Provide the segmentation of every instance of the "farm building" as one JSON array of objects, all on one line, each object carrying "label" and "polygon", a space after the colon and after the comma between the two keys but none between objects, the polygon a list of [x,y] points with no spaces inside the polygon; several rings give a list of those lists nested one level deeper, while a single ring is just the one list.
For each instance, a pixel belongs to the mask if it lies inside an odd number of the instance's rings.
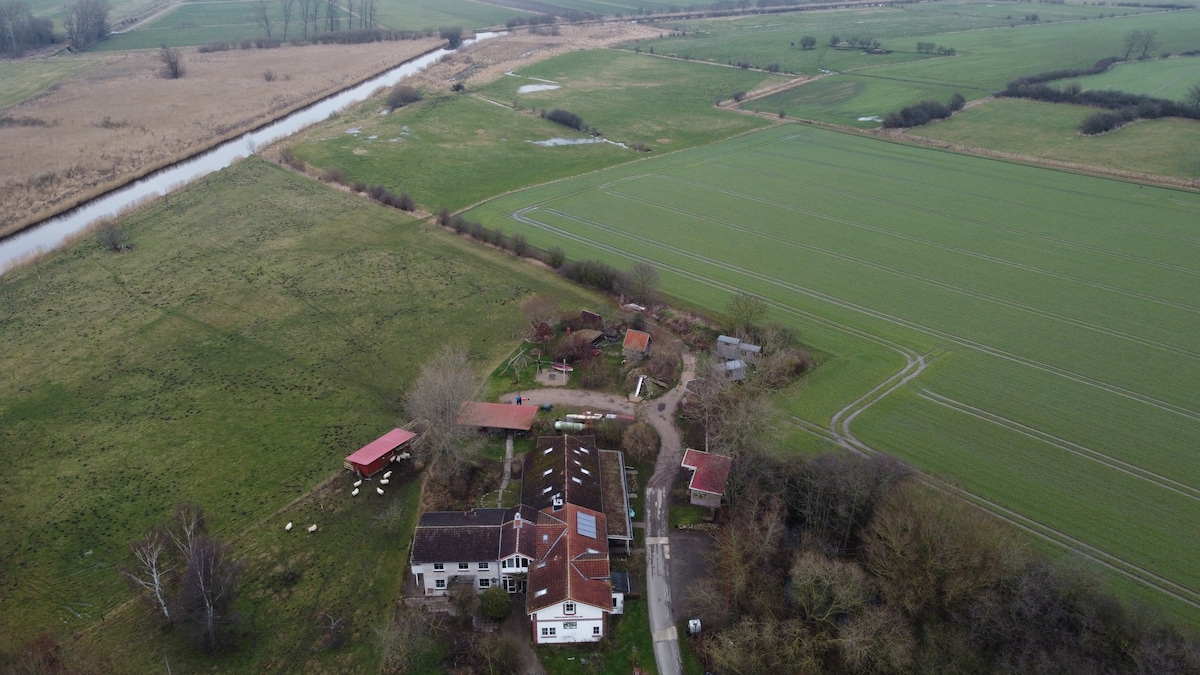
[{"label": "farm building", "polygon": [[580,324],[586,328],[597,330],[603,330],[604,326],[604,320],[599,314],[586,310],[582,310],[579,317]]},{"label": "farm building", "polygon": [[370,476],[384,468],[397,455],[400,450],[414,438],[415,434],[403,429],[396,428],[379,438],[346,457],[344,463],[345,468],[364,478]]},{"label": "farm building", "polygon": [[514,431],[528,432],[531,428],[537,413],[537,406],[475,402],[463,402],[457,422],[459,425],[477,427],[488,433],[507,431]]},{"label": "farm building", "polygon": [[719,335],[714,348],[715,353],[720,357],[727,360],[740,360],[746,363],[756,363],[762,352],[762,347],[742,341],[738,338],[726,335]]},{"label": "farm building", "polygon": [[[531,620],[533,642],[540,644],[600,641],[609,633],[609,615],[622,613],[627,582],[614,585],[609,560],[609,540],[626,541],[632,535],[621,453],[597,448],[594,436],[562,436],[539,437],[536,448],[525,456],[521,505],[505,509],[475,509],[469,512],[433,512],[422,514],[415,534],[410,561],[411,573],[426,595],[445,595],[456,580],[469,582],[477,592],[498,584],[511,593],[526,592],[526,610]],[[607,514],[618,516],[610,526]]]},{"label": "farm building", "polygon": [[726,362],[714,365],[715,370],[727,379],[731,381],[740,381],[746,379],[746,370],[745,363],[740,360],[731,360]]},{"label": "farm building", "polygon": [[730,457],[712,454],[688,448],[680,466],[693,470],[693,474],[689,484],[692,504],[715,508],[719,507],[727,483],[732,461]]},{"label": "farm building", "polygon": [[632,329],[628,329],[623,344],[623,353],[626,358],[634,358],[639,359],[648,356],[651,348],[651,337],[649,333]]}]

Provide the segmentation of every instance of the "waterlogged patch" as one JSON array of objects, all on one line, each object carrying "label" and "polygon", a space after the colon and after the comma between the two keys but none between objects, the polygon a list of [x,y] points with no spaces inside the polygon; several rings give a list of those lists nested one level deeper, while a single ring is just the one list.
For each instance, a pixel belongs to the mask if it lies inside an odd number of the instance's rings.
[{"label": "waterlogged patch", "polygon": [[883,118],[878,116],[865,116],[863,117],[859,117],[857,121],[864,122],[883,122]]},{"label": "waterlogged patch", "polygon": [[357,127],[353,127],[346,130],[345,134],[356,135],[361,134],[362,132],[361,128]]},{"label": "waterlogged patch", "polygon": [[517,93],[522,94],[544,91],[555,90],[561,88],[560,85],[555,85],[542,84],[538,85],[524,85],[518,88]]},{"label": "waterlogged patch", "polygon": [[547,147],[581,145],[607,143],[623,148],[629,147],[621,142],[615,142],[602,138],[591,138],[571,139],[556,137],[541,141],[534,141],[526,140],[527,143],[531,143],[538,146]]}]

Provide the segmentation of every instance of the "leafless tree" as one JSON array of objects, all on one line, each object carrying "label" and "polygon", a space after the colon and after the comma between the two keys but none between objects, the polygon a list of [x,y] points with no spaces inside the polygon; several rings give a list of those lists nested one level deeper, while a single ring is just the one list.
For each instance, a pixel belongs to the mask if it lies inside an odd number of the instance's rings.
[{"label": "leafless tree", "polygon": [[521,311],[522,317],[532,331],[542,322],[552,326],[556,324],[560,318],[561,312],[559,305],[552,297],[535,293],[524,299],[521,304]]},{"label": "leafless tree", "polygon": [[341,7],[336,0],[327,0],[325,7],[326,9],[325,16],[327,24],[326,30],[332,32],[340,29],[340,13]]},{"label": "leafless tree", "polygon": [[1157,30],[1150,29],[1141,32],[1141,37],[1136,46],[1140,51],[1139,59],[1144,59],[1148,58],[1150,52],[1158,47],[1159,43],[1157,39]]},{"label": "leafless tree", "polygon": [[99,244],[105,249],[110,251],[119,252],[128,249],[127,238],[122,228],[112,220],[106,220],[97,226],[96,233]]},{"label": "leafless tree", "polygon": [[282,20],[282,35],[281,39],[286,41],[291,20],[292,12],[296,0],[279,0]]},{"label": "leafless tree", "polygon": [[376,629],[375,633],[382,655],[382,673],[389,674],[407,672],[419,658],[437,648],[445,630],[441,616],[430,611],[423,606],[410,606],[401,604],[395,616],[387,624]]},{"label": "leafless tree", "polygon": [[627,300],[646,305],[652,304],[657,299],[660,276],[656,268],[646,262],[636,262],[628,272],[620,277],[621,282],[618,291],[626,296]]},{"label": "leafless tree", "polygon": [[418,433],[414,443],[415,454],[433,469],[447,476],[457,476],[473,461],[482,445],[482,439],[474,429],[459,425],[457,421],[463,404],[476,398],[481,388],[480,379],[464,350],[445,347],[431,360],[422,366],[420,374],[405,398],[404,411],[413,422]]},{"label": "leafless tree", "polygon": [[637,461],[653,458],[659,449],[660,442],[659,435],[653,427],[642,421],[636,421],[624,430],[621,439],[622,446],[628,455]]},{"label": "leafless tree", "polygon": [[106,38],[109,34],[108,15],[110,8],[107,0],[75,0],[64,7],[63,26],[73,50],[80,51],[85,49],[96,42]]},{"label": "leafless tree", "polygon": [[273,16],[269,0],[254,0],[252,7],[254,22],[262,28],[269,40],[272,36]]},{"label": "leafless tree", "polygon": [[1200,112],[1200,82],[1197,82],[1190,87],[1186,95],[1186,101],[1194,108]]},{"label": "leafless tree", "polygon": [[186,561],[191,558],[191,552],[197,542],[207,533],[207,525],[202,507],[194,504],[182,503],[177,505],[174,511],[171,524],[166,531],[179,553],[182,559]]},{"label": "leafless tree", "polygon": [[136,563],[133,569],[123,571],[124,576],[145,595],[147,600],[157,612],[161,612],[167,621],[172,621],[169,598],[171,594],[169,588],[175,569],[169,561],[171,542],[170,536],[160,529],[150,531],[145,537],[132,543],[131,548]]},{"label": "leafless tree", "polygon": [[730,328],[733,332],[743,335],[747,334],[752,328],[766,316],[767,307],[764,301],[757,296],[744,292],[740,292],[731,299],[726,308],[726,314],[730,323]]},{"label": "leafless tree", "polygon": [[179,622],[201,647],[210,652],[219,651],[227,641],[227,628],[234,623],[233,607],[240,566],[231,559],[227,545],[204,536],[193,541],[188,553],[178,601]]},{"label": "leafless tree", "polygon": [[183,62],[181,50],[169,47],[164,44],[161,48],[159,53],[160,61],[164,64],[159,74],[166,79],[180,79],[185,73],[185,68]]},{"label": "leafless tree", "polygon": [[302,28],[302,38],[307,40],[310,18],[310,14],[312,10],[312,6],[316,0],[297,0],[300,8]]}]

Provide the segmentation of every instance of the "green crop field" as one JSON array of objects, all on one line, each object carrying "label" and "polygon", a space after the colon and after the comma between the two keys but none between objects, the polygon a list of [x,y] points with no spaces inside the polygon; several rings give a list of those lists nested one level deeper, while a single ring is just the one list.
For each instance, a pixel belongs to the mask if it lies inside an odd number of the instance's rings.
[{"label": "green crop field", "polygon": [[[738,90],[749,90],[772,77],[764,74],[660,59],[616,51],[607,50],[573,53],[538,63],[465,94],[437,96],[382,116],[378,98],[299,135],[294,150],[297,155],[318,168],[343,168],[350,180],[384,185],[396,192],[405,191],[426,208],[462,208],[486,198],[515,189],[645,157],[630,147],[643,142],[655,153],[712,142],[766,125],[763,120],[712,108],[713,102]],[[564,108],[574,112],[613,141],[627,143],[626,149],[609,143],[547,147],[533,144],[553,138],[588,139],[584,134],[539,118],[535,110]],[[547,84],[544,80],[556,81],[561,89],[520,94],[523,85]]]},{"label": "green crop field", "polygon": [[[748,63],[760,69],[776,63],[782,70],[808,75],[827,74],[818,81],[746,103],[742,107],[860,127],[878,126],[874,118],[924,99],[948,100],[957,90],[969,99],[983,97],[1018,76],[1055,69],[1088,67],[1100,59],[1123,51],[1124,36],[1131,30],[1157,30],[1161,51],[1194,49],[1194,34],[1200,26],[1200,11],[1172,11],[1080,5],[1030,5],[1026,3],[925,3],[865,10],[805,12],[747,18],[664,23],[664,27],[685,33],[641,42],[628,48],[720,63]],[[833,35],[844,41],[852,37],[878,39],[889,54],[867,54],[861,50],[833,49],[828,46]],[[953,57],[916,53],[917,42],[930,42],[957,50]],[[817,40],[816,49],[801,49],[799,40],[807,34]],[[1038,21],[1026,21],[1025,16],[1037,13]]]},{"label": "green crop field", "polygon": [[[366,671],[377,657],[370,635],[389,610],[404,571],[407,535],[391,538],[367,525],[384,500],[351,506],[342,479],[326,490],[309,491],[341,468],[344,456],[396,425],[401,397],[422,361],[447,342],[468,347],[478,360],[481,376],[512,350],[521,321],[518,303],[531,292],[551,293],[565,307],[595,305],[595,297],[510,256],[493,253],[403,215],[252,158],[122,219],[134,250],[114,255],[89,239],[0,277],[0,452],[6,467],[0,478],[0,657],[10,654],[40,629],[62,634],[85,628],[96,653],[129,654],[112,672],[142,672],[162,666],[164,651],[177,669],[194,653],[143,615],[117,570],[132,562],[127,546],[184,500],[204,505],[213,531],[234,544],[235,555],[247,565],[242,611],[254,618],[246,648],[222,670],[312,672],[307,659]],[[354,653],[311,651],[323,610],[353,615]],[[282,539],[286,520],[331,531]],[[303,572],[299,584],[277,586],[280,566]]]},{"label": "green crop field", "polygon": [[1159,59],[1119,64],[1107,73],[1075,79],[1085,89],[1108,89],[1149,95],[1158,98],[1181,101],[1185,100],[1189,87],[1200,83],[1200,57],[1183,57],[1170,59]]},{"label": "green crop field", "polygon": [[805,386],[782,401],[791,421],[827,439],[834,422],[847,442],[894,454],[940,476],[981,507],[1148,590],[1165,610],[1200,626],[1200,571],[1190,562],[1200,555],[1200,462],[1194,439],[1200,436],[1200,244],[1200,195],[907,146],[796,125],[784,125],[718,144],[506,196],[472,210],[467,217],[526,235],[535,246],[561,245],[572,259],[598,257],[624,267],[634,260],[652,261],[662,271],[664,290],[690,303],[719,308],[737,288],[761,295],[773,309],[772,318],[799,329],[805,341],[827,355]]},{"label": "green crop field", "polygon": [[1077,164],[1186,179],[1200,179],[1200,155],[1194,149],[1200,145],[1200,121],[1185,119],[1143,120],[1112,132],[1096,136],[1085,136],[1078,133],[1079,124],[1096,110],[1092,108],[1012,99],[997,99],[957,114],[947,120],[908,130],[908,134],[964,145]]},{"label": "green crop field", "polygon": [[[94,66],[106,57],[84,57],[70,60],[0,60],[0,80],[4,85],[0,90],[0,109],[32,97],[61,82],[76,72]],[[22,116],[18,110],[9,113],[16,117]]]}]

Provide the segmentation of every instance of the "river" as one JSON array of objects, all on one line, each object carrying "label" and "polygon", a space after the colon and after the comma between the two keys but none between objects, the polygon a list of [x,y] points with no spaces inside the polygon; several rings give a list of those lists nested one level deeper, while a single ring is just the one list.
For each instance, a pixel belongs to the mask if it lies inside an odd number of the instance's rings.
[{"label": "river", "polygon": [[[256,148],[270,144],[326,119],[344,108],[367,99],[371,93],[380,88],[393,86],[405,77],[415,74],[452,51],[443,48],[408,61],[371,79],[337,93],[277,120],[101,196],[61,215],[49,219],[0,241],[0,274],[12,263],[32,254],[53,250],[62,245],[68,238],[100,220],[112,217],[151,198],[169,193],[201,177],[229,166],[237,160],[253,154]],[[503,33],[481,32],[474,39],[463,41],[463,46],[494,37]]]}]

